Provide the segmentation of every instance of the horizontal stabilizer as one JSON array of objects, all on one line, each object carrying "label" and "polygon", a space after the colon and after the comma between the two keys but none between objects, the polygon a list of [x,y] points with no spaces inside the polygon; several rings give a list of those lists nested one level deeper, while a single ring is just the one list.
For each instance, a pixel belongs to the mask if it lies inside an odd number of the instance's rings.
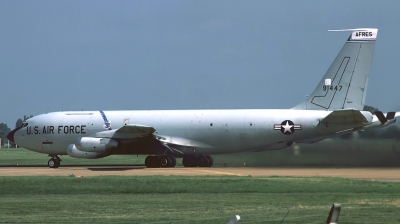
[{"label": "horizontal stabilizer", "polygon": [[350,109],[346,109],[344,110],[336,110],[332,112],[320,121],[320,123],[329,124],[345,124],[364,123],[368,123],[368,121],[364,115],[358,110]]},{"label": "horizontal stabilizer", "polygon": [[385,115],[380,111],[376,111],[375,114],[378,119],[381,123],[381,124],[385,124],[388,120],[393,120],[395,118],[396,112],[388,112],[385,118]]},{"label": "horizontal stabilizer", "polygon": [[386,115],[384,114],[380,111],[375,111],[375,115],[373,118],[372,123],[369,124],[365,126],[365,129],[378,128],[383,128],[395,123],[396,121],[396,114],[400,114],[399,112],[388,112]]},{"label": "horizontal stabilizer", "polygon": [[396,112],[388,112],[386,118],[388,119],[386,120],[391,120],[395,118]]},{"label": "horizontal stabilizer", "polygon": [[378,118],[381,123],[381,124],[385,124],[387,121],[387,119],[381,111],[376,111],[375,114],[377,118]]}]

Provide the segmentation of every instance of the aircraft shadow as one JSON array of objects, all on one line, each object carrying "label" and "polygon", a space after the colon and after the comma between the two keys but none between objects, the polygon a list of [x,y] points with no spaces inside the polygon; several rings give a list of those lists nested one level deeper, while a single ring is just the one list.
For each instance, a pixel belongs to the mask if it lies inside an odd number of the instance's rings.
[{"label": "aircraft shadow", "polygon": [[[100,164],[89,164],[71,165],[67,165],[61,164],[60,168],[61,167],[99,167],[103,168],[105,167],[110,168],[114,167],[115,168],[128,168],[132,169],[139,168],[144,168],[144,165],[126,164],[106,164],[108,165]],[[5,167],[30,167],[34,168],[35,167],[49,167],[46,165],[19,165],[11,164],[7,164],[5,165],[0,165],[0,168]]]},{"label": "aircraft shadow", "polygon": [[147,167],[88,167],[87,169],[91,171],[122,171],[131,170],[140,169],[144,169]]}]

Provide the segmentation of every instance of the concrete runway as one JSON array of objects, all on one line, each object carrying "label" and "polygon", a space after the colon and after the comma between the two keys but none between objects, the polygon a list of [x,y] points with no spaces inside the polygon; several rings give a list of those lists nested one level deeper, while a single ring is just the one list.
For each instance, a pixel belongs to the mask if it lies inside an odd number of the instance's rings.
[{"label": "concrete runway", "polygon": [[207,175],[214,176],[221,175],[244,176],[253,176],[257,177],[278,176],[311,177],[313,176],[324,177],[338,177],[360,179],[364,179],[376,181],[385,181],[400,182],[400,168],[302,168],[304,167],[294,168],[246,167],[223,167],[201,168],[187,168],[183,167],[167,168],[147,168],[143,166],[62,166],[57,169],[51,169],[47,167],[0,167],[0,176],[66,176],[73,174],[76,176],[104,176],[111,175],[130,176],[161,175],[165,176],[172,175],[183,175],[192,176]]}]

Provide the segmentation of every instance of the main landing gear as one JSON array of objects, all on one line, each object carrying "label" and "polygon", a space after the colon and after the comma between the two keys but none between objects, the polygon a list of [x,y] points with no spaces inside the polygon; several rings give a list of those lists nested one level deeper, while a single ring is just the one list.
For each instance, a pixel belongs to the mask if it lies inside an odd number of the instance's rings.
[{"label": "main landing gear", "polygon": [[182,161],[183,166],[188,167],[211,167],[213,164],[213,159],[211,156],[207,155],[201,155],[197,156],[193,155],[185,155]]},{"label": "main landing gear", "polygon": [[146,167],[151,168],[156,168],[163,167],[161,168],[168,167],[175,167],[176,165],[176,161],[175,157],[167,155],[162,155],[160,156],[147,156],[145,160],[145,163]]},{"label": "main landing gear", "polygon": [[[176,160],[174,156],[166,155],[162,155],[158,156],[147,156],[145,160],[145,163],[146,167],[150,168],[154,168],[175,167],[176,165]],[[211,167],[213,164],[213,159],[211,156],[207,155],[185,155],[182,161],[183,166],[188,167]]]},{"label": "main landing gear", "polygon": [[50,168],[58,168],[60,166],[60,162],[62,161],[57,155],[51,154],[48,156],[52,157],[48,162],[49,169]]}]

